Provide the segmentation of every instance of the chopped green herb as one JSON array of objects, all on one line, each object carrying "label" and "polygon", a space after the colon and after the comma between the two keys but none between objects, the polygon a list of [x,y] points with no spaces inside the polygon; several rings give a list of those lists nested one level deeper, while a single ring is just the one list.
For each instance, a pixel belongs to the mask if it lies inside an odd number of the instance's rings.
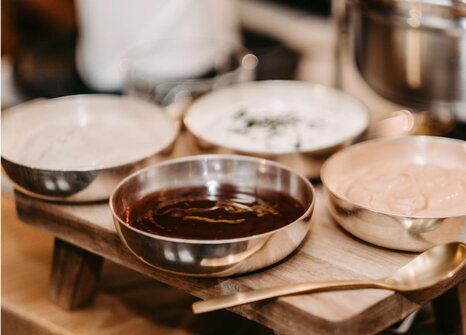
[{"label": "chopped green herb", "polygon": [[[296,138],[294,145],[294,150],[299,151],[302,146],[301,134],[299,133],[298,126],[302,120],[294,114],[289,112],[280,115],[266,116],[257,116],[250,113],[244,108],[242,108],[233,115],[234,125],[230,130],[230,131],[240,135],[249,135],[255,129],[262,129],[265,133],[265,139],[268,147],[270,144],[269,140],[273,137],[278,136],[286,129],[290,128],[294,131]],[[312,122],[306,123],[310,127],[315,127],[319,126],[319,121],[311,123]]]},{"label": "chopped green herb", "polygon": [[298,150],[301,148],[301,143],[299,139],[295,144],[295,149]]},{"label": "chopped green herb", "polygon": [[232,131],[239,134],[248,134],[252,128],[261,128],[266,130],[269,136],[277,135],[283,128],[296,125],[299,121],[299,118],[291,114],[286,114],[278,116],[273,116],[257,117],[249,115],[246,110],[242,109],[234,115],[234,119],[242,121],[240,127],[234,128],[233,127]]},{"label": "chopped green herb", "polygon": [[317,119],[319,120],[315,120],[307,122],[308,127],[312,128],[319,127],[323,124],[322,120]]},{"label": "chopped green herb", "polygon": [[239,119],[245,116],[246,114],[246,113],[245,109],[240,109],[234,116],[235,119]]}]

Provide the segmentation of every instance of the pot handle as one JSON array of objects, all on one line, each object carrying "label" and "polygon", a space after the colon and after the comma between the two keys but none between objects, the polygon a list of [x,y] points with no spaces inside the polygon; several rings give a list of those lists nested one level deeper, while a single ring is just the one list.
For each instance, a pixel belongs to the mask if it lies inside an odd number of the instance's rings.
[{"label": "pot handle", "polygon": [[394,112],[390,113],[388,117],[378,122],[375,126],[373,136],[377,138],[413,135],[444,135],[453,129],[455,121],[452,115],[448,114],[439,114],[429,113],[428,111],[418,112],[411,112],[408,110],[399,110]]},{"label": "pot handle", "polygon": [[374,130],[374,136],[378,138],[385,137],[391,137],[409,135],[413,134],[416,124],[416,120],[414,116],[410,111],[406,110],[399,110],[394,112],[393,112],[386,118],[380,121],[375,125]]}]

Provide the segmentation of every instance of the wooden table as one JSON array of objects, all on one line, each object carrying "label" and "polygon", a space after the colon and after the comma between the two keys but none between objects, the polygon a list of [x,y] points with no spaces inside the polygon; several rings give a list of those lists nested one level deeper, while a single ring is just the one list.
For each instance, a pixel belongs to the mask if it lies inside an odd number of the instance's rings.
[{"label": "wooden table", "polygon": [[[58,204],[38,200],[19,193],[15,194],[18,217],[23,221],[51,233],[56,237],[50,287],[50,299],[67,310],[80,307],[91,301],[95,291],[103,258],[108,259],[201,298],[206,298],[271,285],[308,280],[363,279],[384,277],[413,258],[414,254],[391,251],[373,246],[354,238],[337,226],[329,216],[323,202],[322,191],[317,186],[317,201],[309,236],[298,250],[284,261],[267,269],[250,274],[230,278],[206,279],[177,276],[154,269],[142,263],[129,252],[116,234],[107,203],[80,205]],[[407,294],[401,294],[379,289],[368,289],[353,291],[326,292],[288,297],[236,307],[232,311],[274,329],[277,333],[302,334],[358,334],[375,333],[402,319],[466,279],[466,269],[444,283],[428,290]]]}]

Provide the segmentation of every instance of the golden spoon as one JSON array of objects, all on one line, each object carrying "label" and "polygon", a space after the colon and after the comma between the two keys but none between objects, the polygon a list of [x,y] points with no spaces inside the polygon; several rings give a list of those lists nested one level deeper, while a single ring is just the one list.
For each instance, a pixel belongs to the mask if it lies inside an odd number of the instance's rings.
[{"label": "golden spoon", "polygon": [[378,288],[403,292],[424,289],[435,285],[446,279],[451,277],[465,265],[466,261],[466,244],[459,242],[452,242],[446,244],[438,245],[422,253],[388,277],[379,280],[337,281],[295,283],[279,286],[243,292],[197,302],[192,305],[194,314],[198,314],[262,300],[281,296],[319,291],[371,288]]}]

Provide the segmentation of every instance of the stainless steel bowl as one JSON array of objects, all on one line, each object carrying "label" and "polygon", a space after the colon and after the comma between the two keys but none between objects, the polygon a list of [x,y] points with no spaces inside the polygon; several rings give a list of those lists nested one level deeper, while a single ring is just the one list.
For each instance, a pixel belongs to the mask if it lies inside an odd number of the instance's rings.
[{"label": "stainless steel bowl", "polygon": [[322,167],[321,176],[324,188],[327,205],[332,216],[344,229],[363,240],[380,246],[407,251],[422,251],[431,247],[436,244],[454,241],[466,241],[466,205],[463,213],[445,211],[441,216],[406,216],[391,212],[384,212],[358,204],[350,200],[341,192],[340,185],[347,180],[351,180],[365,168],[386,165],[392,161],[403,163],[426,164],[434,164],[466,171],[466,145],[465,141],[437,137],[421,136],[410,136],[395,138],[374,140],[360,143],[336,153]]},{"label": "stainless steel bowl", "polygon": [[173,121],[159,108],[149,103],[132,98],[107,95],[79,95],[24,103],[2,112],[2,154],[1,161],[4,172],[18,190],[35,197],[53,201],[84,202],[106,200],[119,182],[125,177],[135,171],[163,159],[173,146],[179,129],[178,123]]},{"label": "stainless steel bowl", "polygon": [[[172,160],[146,168],[126,178],[116,189],[110,199],[110,206],[118,234],[131,252],[144,262],[159,269],[179,274],[202,277],[225,276],[253,271],[270,265],[284,258],[297,248],[307,234],[314,206],[315,194],[312,186],[307,179],[274,162],[262,159],[235,155],[201,155]],[[299,219],[279,229],[261,234],[242,238],[214,240],[199,240],[167,237],[146,233],[128,225],[124,219],[125,210],[133,203],[153,192],[168,188],[205,185],[210,182],[214,182],[231,184],[241,189],[265,188],[285,192],[301,202],[306,210]]]},{"label": "stainless steel bowl", "polygon": [[466,3],[460,0],[456,1],[420,0],[411,1],[397,0],[350,0],[349,4],[350,26],[350,39],[352,43],[354,60],[361,75],[374,90],[382,96],[400,104],[422,111],[426,110],[434,114],[443,115],[455,115],[466,123]]},{"label": "stainless steel bowl", "polygon": [[[236,85],[212,92],[200,98],[190,106],[184,119],[184,123],[192,141],[201,152],[206,153],[250,155],[277,161],[310,178],[318,177],[322,163],[330,154],[355,142],[363,137],[369,125],[369,115],[365,106],[348,94],[325,86],[300,81],[278,80],[267,80]],[[253,118],[264,121],[268,118],[273,121],[280,113],[292,115],[299,118],[299,126],[292,126],[292,131],[287,138],[282,137],[265,148],[261,145],[257,146],[254,142],[264,142],[263,133],[255,133],[256,139],[250,141],[248,146],[242,144],[245,134],[238,135],[228,138],[232,133],[235,117],[231,114],[241,110],[252,111]],[[276,145],[282,143],[287,139],[295,140],[299,138],[296,144],[277,150]],[[316,123],[305,129],[298,127]],[[265,109],[267,114],[260,114]]]}]

